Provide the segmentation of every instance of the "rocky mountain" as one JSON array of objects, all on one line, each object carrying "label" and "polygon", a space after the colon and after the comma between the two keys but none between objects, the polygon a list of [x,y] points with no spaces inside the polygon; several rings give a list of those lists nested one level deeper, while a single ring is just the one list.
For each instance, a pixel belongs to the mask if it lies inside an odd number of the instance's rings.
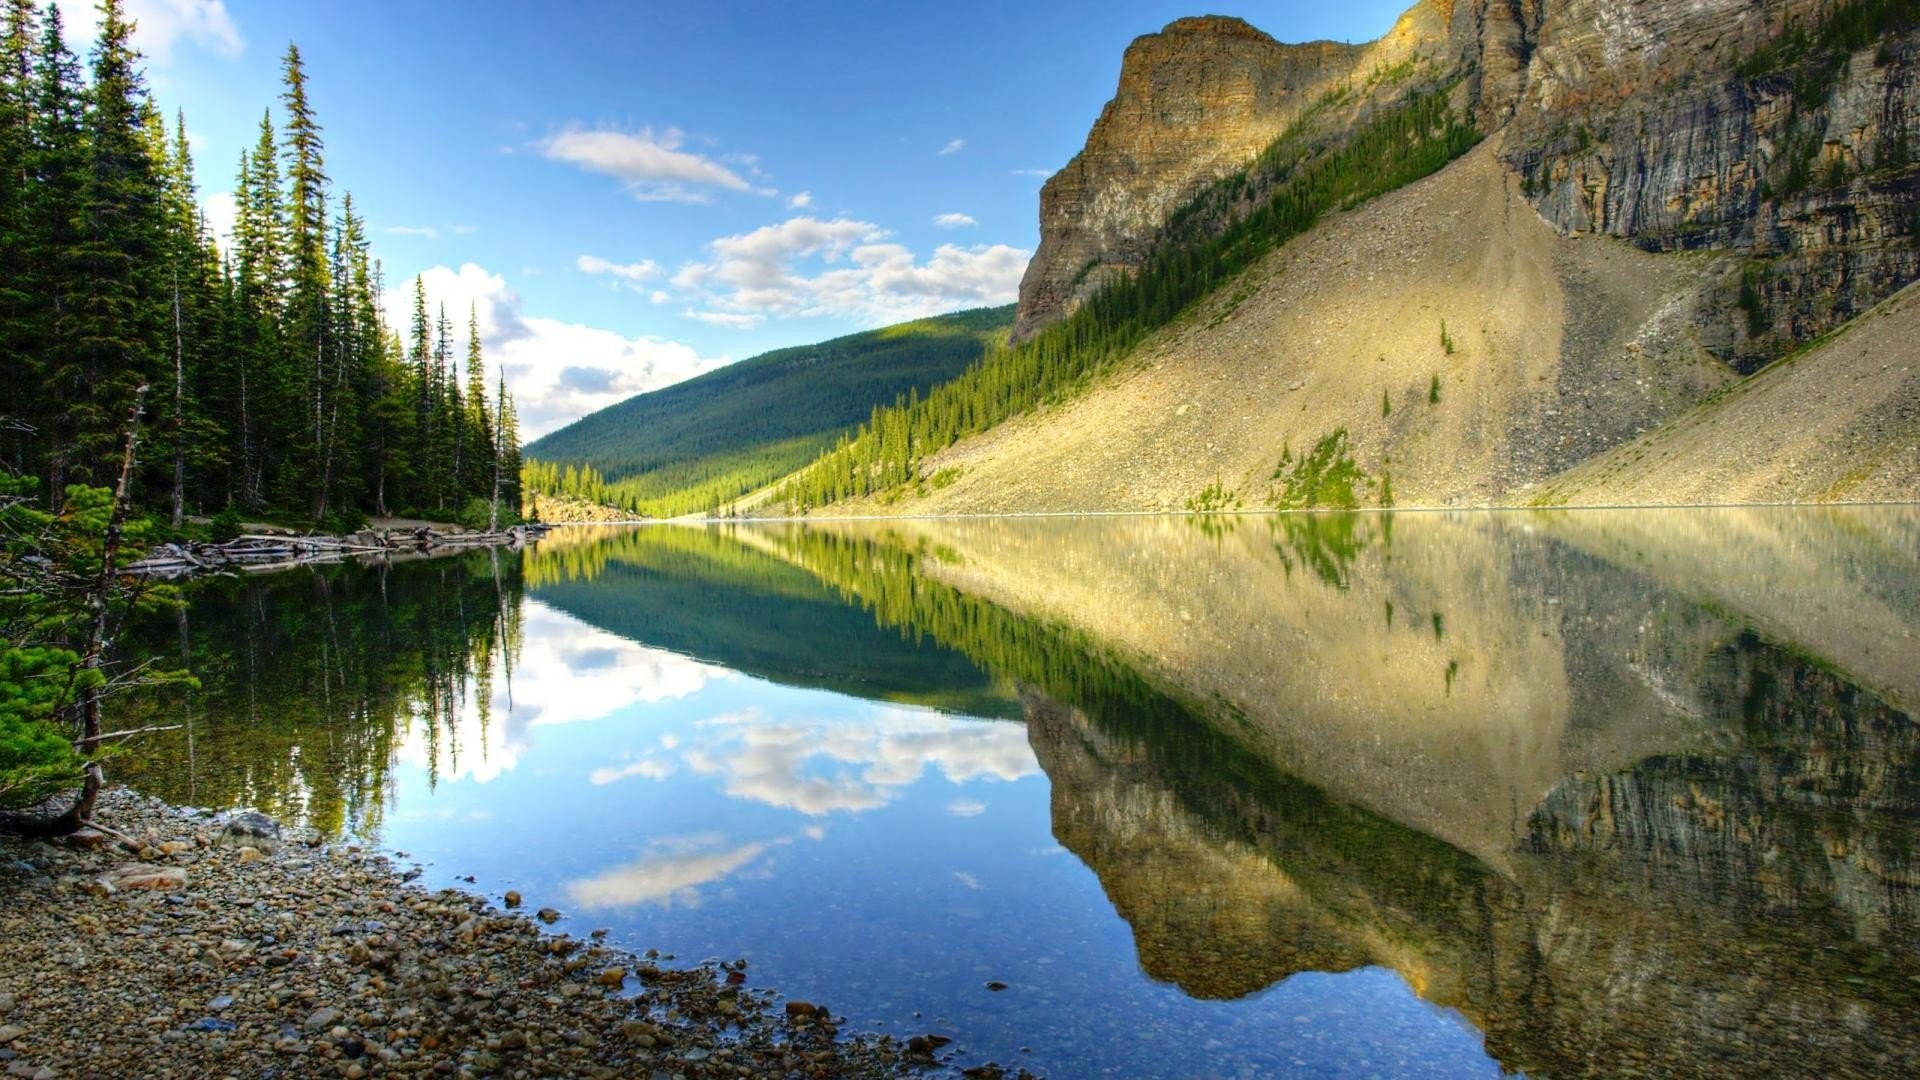
[{"label": "rocky mountain", "polygon": [[[1503,158],[1540,214],[1564,234],[1600,233],[1658,251],[1729,250],[1751,255],[1763,265],[1726,277],[1718,313],[1701,330],[1712,350],[1746,369],[1874,304],[1920,273],[1912,240],[1920,182],[1910,141],[1915,98],[1916,5],[1893,0],[1841,4],[1788,0],[1502,2],[1423,0],[1378,41],[1365,45],[1283,44],[1236,18],[1187,18],[1137,40],[1126,52],[1118,88],[1078,155],[1042,189],[1040,248],[1023,281],[1017,333],[1024,336],[1069,311],[1113,274],[1137,269],[1171,217],[1203,188],[1244,168],[1275,140],[1304,123],[1334,133],[1359,113],[1397,95],[1407,81],[1454,82],[1459,103],[1488,134],[1505,130]],[[1352,98],[1342,108],[1316,112],[1314,104],[1339,90]]]},{"label": "rocky mountain", "polygon": [[[1920,150],[1914,134],[1920,7],[1914,0],[1502,0],[1422,0],[1375,43],[1285,45],[1236,18],[1181,19],[1127,50],[1116,92],[1079,153],[1042,191],[1040,245],[1023,281],[1015,337],[1029,340],[1107,288],[1235,228],[1370,121],[1418,94],[1440,92],[1484,137],[1482,148],[1412,186],[1331,215],[1181,311],[1104,374],[1034,411],[926,457],[919,468],[947,483],[916,493],[915,509],[942,512],[1255,506],[1274,501],[1293,453],[1336,437],[1357,476],[1358,502],[1447,505],[1525,502],[1680,498],[1896,498],[1920,495],[1920,423],[1902,363],[1869,379],[1861,366],[1902,348],[1893,321],[1803,369],[1795,387],[1818,386],[1820,441],[1821,483],[1772,481],[1744,471],[1763,458],[1792,473],[1762,428],[1701,424],[1752,373],[1848,324],[1920,276]],[[1555,476],[1609,451],[1635,456],[1635,439],[1661,439],[1669,424],[1704,433],[1725,469],[1697,484],[1619,484],[1555,483]]]}]

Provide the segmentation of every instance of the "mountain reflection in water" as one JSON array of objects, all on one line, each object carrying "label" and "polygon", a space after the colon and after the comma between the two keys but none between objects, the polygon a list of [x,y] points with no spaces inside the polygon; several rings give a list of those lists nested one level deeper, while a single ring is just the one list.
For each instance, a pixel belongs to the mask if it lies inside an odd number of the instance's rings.
[{"label": "mountain reflection in water", "polygon": [[[721,933],[722,910],[779,901],[770,881],[867,914],[865,938],[803,909],[773,915],[821,929],[809,963],[841,980],[824,988],[859,1018],[901,1023],[922,998],[1010,1062],[1023,1035],[1055,1073],[1183,1074],[1195,1061],[1177,1032],[1136,1045],[1115,1034],[1151,1023],[1141,1011],[1186,1009],[1214,1024],[1209,1071],[1486,1071],[1430,1023],[1365,996],[1381,1045],[1337,1059],[1279,1018],[1344,992],[1310,973],[1392,971],[1425,1000],[1471,1020],[1501,1068],[1533,1074],[1887,1075],[1920,1058],[1919,765],[1912,708],[1920,698],[1920,513],[1903,507],[1189,518],[991,519],[567,530],[526,554],[201,584],[183,618],[143,628],[144,647],[189,659],[207,687],[184,704],[195,724],[145,748],[124,770],[139,786],[184,802],[262,805],[338,833],[398,840],[407,814],[525,816],[509,783],[634,834],[619,852],[550,830],[518,846],[493,826],[446,833],[444,856],[486,861],[552,843],[550,888],[570,908],[634,918],[648,935]],[[1046,994],[980,995],[977,959],[998,971],[1077,939],[1085,968],[1115,913],[1149,982],[1135,989],[1045,966]],[[1022,832],[1024,793],[1041,782],[1046,832],[1095,874],[1112,913],[1085,908]],[[934,904],[922,913],[858,908],[851,892],[881,887]],[[1048,1045],[1046,1029],[1126,1001],[1136,1011]]]}]

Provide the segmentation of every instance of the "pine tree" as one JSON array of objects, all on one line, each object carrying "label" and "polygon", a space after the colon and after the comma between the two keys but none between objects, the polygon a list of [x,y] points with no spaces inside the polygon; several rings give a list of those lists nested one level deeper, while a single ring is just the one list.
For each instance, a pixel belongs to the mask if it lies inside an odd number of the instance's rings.
[{"label": "pine tree", "polygon": [[0,409],[18,422],[5,434],[8,444],[0,450],[0,464],[17,473],[26,471],[30,418],[16,413],[35,396],[39,374],[39,351],[34,332],[38,319],[31,254],[34,246],[30,201],[34,122],[34,64],[38,16],[31,0],[7,0],[0,30]]},{"label": "pine tree", "polygon": [[109,480],[113,472],[119,419],[129,411],[136,390],[155,375],[159,315],[154,277],[160,262],[162,196],[144,133],[144,86],[130,38],[132,29],[117,0],[102,0],[102,21],[94,52],[84,120],[86,156],[80,187],[77,236],[67,255],[74,265],[72,349],[52,377],[76,391],[66,411],[74,432],[74,475],[97,484]]},{"label": "pine tree", "polygon": [[465,389],[462,419],[467,447],[464,486],[468,492],[488,491],[492,483],[492,464],[497,458],[494,445],[494,423],[489,414],[488,395],[483,348],[477,324],[477,310],[470,304],[468,327],[468,345],[465,363]]},{"label": "pine tree", "polygon": [[26,374],[40,382],[41,394],[27,418],[39,434],[43,452],[36,469],[47,477],[46,492],[50,507],[57,510],[62,502],[76,428],[68,406],[80,393],[72,358],[77,265],[71,256],[78,241],[77,218],[85,169],[82,121],[85,108],[78,61],[67,48],[59,9],[50,5],[43,15],[40,44],[35,62],[27,168],[32,188],[25,198],[27,239],[21,253],[32,272],[25,282],[30,292],[26,317],[18,328],[39,344],[37,360]]}]

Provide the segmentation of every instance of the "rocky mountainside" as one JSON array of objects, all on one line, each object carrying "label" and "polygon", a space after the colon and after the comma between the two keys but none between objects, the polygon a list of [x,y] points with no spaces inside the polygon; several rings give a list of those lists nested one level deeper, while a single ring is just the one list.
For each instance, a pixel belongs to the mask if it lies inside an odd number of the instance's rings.
[{"label": "rocky mountainside", "polygon": [[[1876,303],[1920,273],[1913,238],[1920,186],[1911,129],[1916,104],[1917,6],[1907,0],[1862,0],[1849,4],[1778,0],[1504,2],[1424,0],[1369,45],[1282,44],[1236,18],[1187,18],[1137,40],[1126,54],[1117,92],[1091,131],[1085,149],[1044,187],[1040,208],[1042,243],[1022,285],[1018,332],[1024,336],[1069,311],[1113,274],[1137,269],[1174,214],[1206,186],[1244,168],[1275,140],[1303,123],[1334,133],[1411,81],[1456,82],[1458,103],[1488,133],[1505,128],[1504,158],[1538,212],[1563,233],[1596,233],[1627,239],[1651,251],[1732,250],[1751,256],[1756,265],[1727,267],[1714,317],[1703,320],[1702,338],[1715,353],[1746,371]],[[1334,110],[1315,110],[1315,103],[1341,91],[1350,99]]]},{"label": "rocky mountainside", "polygon": [[[1023,282],[1015,335],[1043,347],[1047,327],[1098,320],[1111,298],[1205,275],[1209,294],[1168,304],[1169,315],[1073,383],[1049,387],[1024,414],[924,450],[907,473],[923,482],[842,507],[942,512],[1216,509],[1350,504],[1491,505],[1584,499],[1594,482],[1556,483],[1558,474],[1674,428],[1710,439],[1719,470],[1700,483],[1661,485],[1694,501],[1920,497],[1920,448],[1906,363],[1863,375],[1906,345],[1880,331],[1809,364],[1798,354],[1920,277],[1920,149],[1914,139],[1920,0],[1423,0],[1370,45],[1284,45],[1235,18],[1182,19],[1127,50],[1117,91],[1077,157],[1042,191],[1040,246]],[[1478,149],[1397,191],[1314,203],[1366,131],[1436,94],[1484,140]],[[1772,483],[1749,473],[1763,461],[1783,477],[1808,456],[1768,452],[1778,438],[1765,424],[1701,424],[1758,370],[1793,353],[1796,415],[1817,411],[1821,483]],[[1308,229],[1265,240],[1248,232],[1275,208],[1308,206]],[[1604,498],[1635,503],[1669,496],[1609,482]],[[1331,481],[1344,501],[1314,501]]]}]

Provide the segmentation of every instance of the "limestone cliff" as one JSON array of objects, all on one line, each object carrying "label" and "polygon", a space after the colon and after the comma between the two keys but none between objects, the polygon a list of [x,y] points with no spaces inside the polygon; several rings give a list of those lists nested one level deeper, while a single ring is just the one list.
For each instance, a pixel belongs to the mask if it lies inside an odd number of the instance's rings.
[{"label": "limestone cliff", "polygon": [[1234,18],[1185,19],[1137,40],[1124,57],[1118,91],[1090,132],[1086,146],[1041,193],[1041,244],[1021,286],[1019,337],[1066,314],[1112,276],[1137,270],[1179,210],[1206,186],[1245,168],[1274,140],[1305,125],[1321,140],[1337,141],[1353,119],[1414,83],[1449,86],[1486,135],[1502,132],[1503,159],[1540,215],[1561,232],[1623,237],[1652,252],[1706,249],[1739,252],[1746,263],[1723,268],[1697,328],[1702,346],[1744,372],[1859,313],[1919,276],[1920,160],[1909,129],[1920,102],[1920,40],[1910,3],[1877,0],[1841,5],[1821,0],[1421,0],[1381,40],[1365,45],[1284,45]]},{"label": "limestone cliff", "polygon": [[1361,46],[1327,42],[1284,44],[1238,19],[1213,16],[1182,19],[1136,40],[1125,53],[1116,94],[1094,124],[1084,149],[1044,186],[1040,200],[1041,244],[1021,284],[1017,339],[1067,313],[1113,275],[1137,270],[1170,217],[1205,187],[1244,168],[1277,139],[1303,124],[1334,133],[1369,106],[1399,94],[1416,70],[1430,78],[1462,77],[1465,104],[1485,126],[1505,120],[1520,92],[1538,13],[1537,3],[1458,3],[1454,0],[1422,0],[1378,40]]},{"label": "limestone cliff", "polygon": [[1542,215],[1565,233],[1598,233],[1628,239],[1649,250],[1731,249],[1749,257],[1742,274],[1728,278],[1700,336],[1708,348],[1745,372],[1865,310],[1920,274],[1914,240],[1920,184],[1910,137],[1920,93],[1915,77],[1920,48],[1911,4],[1882,1],[1839,6],[1802,0],[1702,0],[1685,4],[1573,0],[1555,6],[1543,28],[1505,144],[1507,160]]},{"label": "limestone cliff", "polygon": [[1118,90],[1093,127],[1085,149],[1044,185],[1041,195],[1042,243],[1022,282],[1017,338],[1067,311],[1100,284],[1114,268],[1136,268],[1167,216],[1205,185],[1238,169],[1286,131],[1313,99],[1352,72],[1363,49],[1327,42],[1295,46],[1283,45],[1237,18],[1186,18],[1134,41],[1125,54]]}]

